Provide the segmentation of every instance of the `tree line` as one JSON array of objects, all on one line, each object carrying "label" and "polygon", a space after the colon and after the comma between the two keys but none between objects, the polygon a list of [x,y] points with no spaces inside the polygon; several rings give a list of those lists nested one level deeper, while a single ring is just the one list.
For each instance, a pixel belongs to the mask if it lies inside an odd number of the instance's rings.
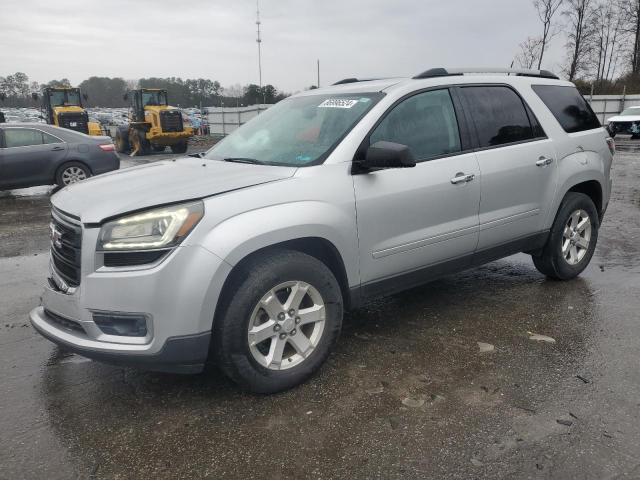
[{"label": "tree line", "polygon": [[540,34],[529,37],[519,45],[519,51],[512,64],[522,68],[542,68],[548,48],[554,38],[564,33],[565,60],[560,67],[563,75],[576,84],[583,94],[621,94],[626,87],[626,93],[640,93],[640,0],[532,0],[541,24]]},{"label": "tree line", "polygon": [[[127,90],[138,88],[159,88],[167,90],[170,104],[181,107],[253,105],[259,103],[275,103],[289,95],[271,85],[261,86],[253,84],[242,86],[238,84],[224,88],[218,81],[207,79],[183,79],[179,77],[161,78],[154,77],[128,81],[118,77],[113,78],[92,76],[77,85],[88,98],[83,102],[87,107],[124,107],[128,105],[123,97]],[[19,72],[5,77],[0,76],[0,100],[4,100],[1,104],[8,107],[36,107],[40,102],[33,99],[33,93],[41,93],[45,87],[72,87],[71,82],[65,78],[40,84],[30,80],[26,74]]]}]

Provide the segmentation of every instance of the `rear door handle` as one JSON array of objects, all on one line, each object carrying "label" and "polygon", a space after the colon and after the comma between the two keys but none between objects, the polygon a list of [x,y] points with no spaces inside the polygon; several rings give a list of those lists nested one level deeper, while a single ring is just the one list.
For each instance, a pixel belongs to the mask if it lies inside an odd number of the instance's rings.
[{"label": "rear door handle", "polygon": [[50,150],[55,151],[60,151],[64,150],[64,147],[54,147]]},{"label": "rear door handle", "polygon": [[451,179],[451,183],[454,184],[467,183],[473,180],[474,180],[475,176],[474,174],[465,174],[461,172],[458,172],[455,177]]},{"label": "rear door handle", "polygon": [[553,162],[553,158],[545,157],[546,156],[541,156],[536,162],[536,166],[541,167],[547,166]]}]

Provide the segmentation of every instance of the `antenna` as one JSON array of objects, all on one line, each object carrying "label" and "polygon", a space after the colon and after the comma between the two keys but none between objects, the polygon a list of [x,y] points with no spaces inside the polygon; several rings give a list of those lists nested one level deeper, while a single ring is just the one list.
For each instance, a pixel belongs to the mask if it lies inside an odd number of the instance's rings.
[{"label": "antenna", "polygon": [[258,58],[259,80],[259,87],[262,92],[262,82],[261,59],[261,45],[262,41],[261,36],[261,26],[259,4],[259,0],[256,0],[256,18],[257,32],[257,36],[256,40],[258,48]]}]

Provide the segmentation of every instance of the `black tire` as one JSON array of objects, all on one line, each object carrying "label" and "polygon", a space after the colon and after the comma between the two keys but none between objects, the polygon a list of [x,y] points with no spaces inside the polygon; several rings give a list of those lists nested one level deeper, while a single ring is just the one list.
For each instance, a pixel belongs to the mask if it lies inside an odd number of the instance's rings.
[{"label": "black tire", "polygon": [[[591,198],[584,194],[575,192],[568,192],[561,204],[551,229],[547,242],[539,255],[532,255],[533,262],[538,271],[553,279],[560,280],[567,280],[575,278],[588,266],[596,247],[599,227],[599,216],[596,208]],[[582,258],[574,265],[570,264],[563,254],[562,250],[564,230],[572,214],[580,210],[586,212],[591,223],[591,230],[589,243]]]},{"label": "black tire", "polygon": [[[277,250],[256,257],[239,266],[226,286],[214,323],[214,339],[212,343],[212,354],[221,370],[242,388],[252,392],[266,394],[287,390],[309,379],[327,359],[339,336],[342,324],[343,302],[340,288],[336,279],[327,266],[312,256],[289,250]],[[311,285],[322,297],[325,308],[324,327],[315,347],[308,356],[297,365],[281,370],[273,370],[259,363],[251,352],[248,337],[248,331],[252,315],[263,295],[275,287],[289,281],[300,281]]]},{"label": "black tire", "polygon": [[[56,172],[56,183],[59,187],[63,188],[71,184],[81,180],[86,179],[92,176],[90,169],[84,164],[80,162],[71,161],[73,162],[67,162],[60,166]],[[68,176],[72,172],[76,172],[81,171],[85,178],[79,178],[74,181],[68,181]]]},{"label": "black tire", "polygon": [[154,152],[162,152],[164,151],[166,147],[162,145],[155,144],[151,144],[151,147]]},{"label": "black tire", "polygon": [[188,141],[184,141],[170,146],[172,153],[177,154],[182,154],[187,152],[188,145]]},{"label": "black tire", "polygon": [[150,153],[151,146],[150,142],[146,139],[146,134],[143,130],[135,129],[130,132],[129,138],[132,152],[135,151],[135,156],[144,156]]},{"label": "black tire", "polygon": [[127,153],[130,149],[128,127],[119,127],[116,131],[116,151],[120,153]]}]

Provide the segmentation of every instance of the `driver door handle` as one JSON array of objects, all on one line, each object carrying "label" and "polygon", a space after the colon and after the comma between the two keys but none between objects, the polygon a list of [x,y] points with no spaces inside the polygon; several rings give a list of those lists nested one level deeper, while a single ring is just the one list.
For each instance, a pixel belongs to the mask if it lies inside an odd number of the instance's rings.
[{"label": "driver door handle", "polygon": [[64,150],[64,147],[54,147],[50,150],[53,151],[60,151]]},{"label": "driver door handle", "polygon": [[540,156],[538,160],[537,162],[536,160],[536,166],[541,167],[547,166],[553,162],[553,158],[542,156]]},{"label": "driver door handle", "polygon": [[455,177],[451,179],[451,183],[455,185],[455,184],[466,183],[470,182],[475,179],[475,174],[465,174],[461,172],[458,172]]}]

